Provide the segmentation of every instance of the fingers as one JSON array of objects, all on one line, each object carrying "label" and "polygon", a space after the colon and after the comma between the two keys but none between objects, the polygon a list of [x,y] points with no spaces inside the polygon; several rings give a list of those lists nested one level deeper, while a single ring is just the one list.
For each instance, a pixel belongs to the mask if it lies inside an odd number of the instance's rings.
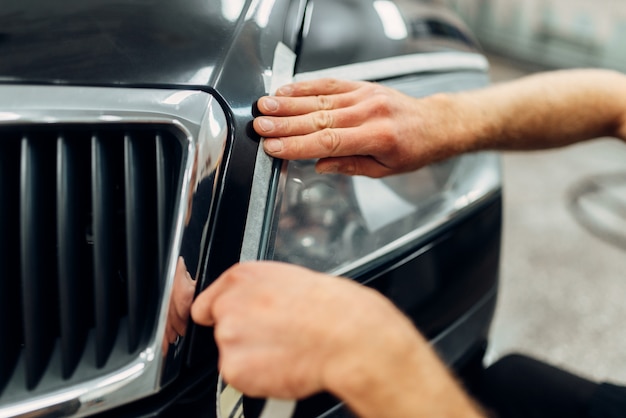
[{"label": "fingers", "polygon": [[223,292],[224,292],[230,287],[229,280],[234,280],[234,276],[227,270],[198,296],[191,306],[191,316],[194,322],[200,325],[207,326],[212,326],[215,324],[214,309],[215,302]]},{"label": "fingers", "polygon": [[238,288],[245,288],[245,285],[239,286],[249,280],[257,278],[263,273],[262,266],[255,268],[250,266],[257,263],[240,263],[231,267],[219,276],[211,285],[201,292],[191,306],[191,314],[192,318],[197,324],[207,326],[214,326],[219,312],[219,302],[224,299],[227,292],[235,290]]},{"label": "fingers", "polygon": [[[280,116],[293,116],[306,114],[321,110],[329,110],[347,107],[358,103],[363,97],[371,86],[362,82],[348,82],[326,79],[313,82],[298,83],[282,87],[275,96],[266,96],[259,99],[257,105],[259,111],[265,115]],[[320,88],[314,88],[319,84]],[[285,94],[286,90],[291,93]]]},{"label": "fingers", "polygon": [[267,137],[263,144],[265,152],[273,157],[291,160],[354,156],[380,156],[394,151],[394,128],[381,123],[367,123],[355,127],[341,128],[326,128],[306,134],[294,135],[288,135],[284,137]]},{"label": "fingers", "polygon": [[350,93],[345,94],[325,96],[325,95],[301,97],[286,97],[268,96],[262,97],[258,100],[257,105],[259,111],[265,115],[278,116],[294,116],[306,114],[321,110],[330,110],[349,106],[358,102],[358,97]]},{"label": "fingers", "polygon": [[303,81],[283,86],[278,89],[276,93],[277,96],[286,96],[295,97],[338,94],[352,91],[362,87],[365,83],[357,81],[351,81],[328,78],[313,80]]},{"label": "fingers", "polygon": [[367,119],[368,113],[358,105],[352,107],[333,110],[317,111],[309,114],[289,117],[259,117],[254,120],[253,125],[258,134],[265,137],[284,137],[289,136],[304,135],[330,128],[346,128],[358,126],[364,123]]},{"label": "fingers", "polygon": [[265,140],[263,144],[265,152],[274,157],[291,160],[300,159],[309,159],[322,158],[332,156],[341,156],[354,155],[348,142],[349,134],[346,129],[326,129],[308,135],[300,136],[293,136],[289,138],[269,138]]}]

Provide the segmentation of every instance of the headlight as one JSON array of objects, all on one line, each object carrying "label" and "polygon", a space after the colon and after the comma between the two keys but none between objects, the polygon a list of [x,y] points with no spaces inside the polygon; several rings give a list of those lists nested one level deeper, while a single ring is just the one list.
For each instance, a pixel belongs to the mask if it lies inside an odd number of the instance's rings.
[{"label": "headlight", "polygon": [[499,160],[494,153],[482,153],[462,156],[429,166],[411,173],[378,179],[359,176],[351,177],[340,175],[319,175],[314,172],[314,161],[289,162],[287,169],[286,180],[279,213],[275,218],[275,234],[273,259],[298,264],[320,271],[342,274],[374,261],[383,261],[385,256],[428,235],[471,208],[483,199],[500,189],[501,179]]}]

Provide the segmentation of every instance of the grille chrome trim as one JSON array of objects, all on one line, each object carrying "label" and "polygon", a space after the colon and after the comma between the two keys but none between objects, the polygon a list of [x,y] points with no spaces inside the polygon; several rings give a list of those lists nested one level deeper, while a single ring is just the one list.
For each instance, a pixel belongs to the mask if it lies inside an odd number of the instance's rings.
[{"label": "grille chrome trim", "polygon": [[[36,416],[53,413],[57,416],[81,416],[97,413],[155,393],[163,384],[164,375],[170,377],[177,374],[181,359],[178,352],[166,357],[167,349],[164,345],[164,335],[174,276],[186,221],[191,210],[190,203],[198,184],[213,174],[219,165],[228,136],[228,126],[225,113],[215,98],[207,92],[191,90],[161,90],[157,89],[56,86],[2,85],[0,89],[0,128],[66,125],[71,124],[86,126],[93,124],[115,127],[123,124],[128,126],[155,125],[175,132],[181,143],[181,153],[179,181],[174,190],[175,195],[168,195],[163,176],[155,175],[158,225],[165,223],[165,205],[174,200],[168,243],[165,234],[160,234],[155,245],[165,261],[158,274],[163,283],[158,302],[155,327],[146,340],[125,341],[133,352],[129,361],[114,364],[98,375],[77,378],[65,386],[57,384],[34,387],[29,391],[8,390],[15,376],[10,377],[7,388],[0,386],[0,417],[21,415]],[[64,138],[58,136],[51,146],[64,169],[59,171],[56,178],[51,180],[54,194],[65,190],[72,171]],[[59,245],[59,272],[69,280],[61,286],[60,297],[67,299],[72,286],[70,259],[73,249]],[[66,205],[73,197],[58,198],[56,206],[57,216],[53,221],[61,225],[72,216],[72,208]],[[124,169],[133,184],[136,151],[132,141],[125,139],[124,146],[128,159]],[[31,163],[41,157],[29,152],[21,164],[23,171],[38,167]],[[90,146],[93,161],[102,158],[95,135]],[[136,328],[141,312],[135,310],[130,321],[119,326]],[[165,160],[163,147],[157,144],[157,172]],[[61,244],[65,235],[73,232],[59,227],[59,233],[51,238]],[[137,250],[141,230],[136,230],[128,243]],[[127,184],[127,200],[132,201],[137,185]],[[28,199],[40,197],[22,193],[22,206],[29,207]],[[0,354],[13,358],[12,348],[0,350]],[[71,323],[68,314],[64,312],[61,327]],[[64,364],[55,348],[52,360]],[[133,294],[130,298],[141,304],[141,295]],[[0,154],[0,173],[3,173],[3,159]],[[22,145],[28,152],[28,142],[22,139]],[[91,199],[101,199],[96,192]],[[21,228],[31,228],[27,221]],[[73,365],[64,366],[64,370],[70,370]],[[7,226],[0,223],[0,232]],[[0,322],[0,331],[7,325]],[[136,219],[125,219],[132,224]],[[4,186],[0,181],[0,193]]]}]

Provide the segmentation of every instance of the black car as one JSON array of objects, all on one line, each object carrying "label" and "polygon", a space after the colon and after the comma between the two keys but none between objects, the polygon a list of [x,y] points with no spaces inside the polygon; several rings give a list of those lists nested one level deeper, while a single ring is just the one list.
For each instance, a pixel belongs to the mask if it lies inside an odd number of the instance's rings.
[{"label": "black car", "polygon": [[[259,140],[251,129],[255,100],[283,81],[330,77],[377,81],[417,97],[486,86],[488,63],[462,23],[440,2],[407,0],[105,0],[49,2],[38,0],[5,3],[0,10],[0,384],[0,416],[87,416],[216,415],[217,352],[210,329],[193,326],[186,311],[192,298],[231,265],[243,259],[276,259],[348,277],[380,290],[410,316],[449,365],[460,373],[481,361],[496,300],[501,228],[501,180],[498,156],[488,153],[464,155],[409,174],[382,179],[315,175],[312,161],[275,162],[259,150]],[[296,416],[340,416],[345,413],[334,398],[321,394],[298,403]],[[244,407],[251,412],[257,402],[245,400]],[[191,293],[179,284],[192,279]]]}]

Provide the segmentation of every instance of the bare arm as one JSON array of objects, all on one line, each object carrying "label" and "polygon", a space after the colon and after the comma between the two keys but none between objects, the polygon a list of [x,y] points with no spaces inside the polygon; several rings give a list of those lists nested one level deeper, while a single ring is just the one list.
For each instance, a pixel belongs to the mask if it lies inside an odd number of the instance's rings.
[{"label": "bare arm", "polygon": [[347,174],[364,174],[375,177],[413,170],[425,165],[460,153],[487,149],[510,150],[524,150],[557,147],[601,136],[626,137],[626,76],[609,70],[570,70],[539,74],[480,90],[451,94],[440,94],[422,99],[415,99],[388,88],[373,83],[341,81],[329,79],[298,83],[279,89],[277,97],[260,99],[258,105],[261,112],[268,116],[257,118],[253,125],[259,134],[269,139],[265,143],[265,150],[273,156],[288,159],[320,158],[316,169],[321,172],[341,172]]},{"label": "bare arm", "polygon": [[[458,95],[463,107],[472,107],[481,112],[476,115],[484,119],[483,132],[479,132],[473,140],[477,149],[488,148],[517,150],[550,148],[562,146],[602,136],[611,136],[626,139],[626,76],[616,72],[605,70],[568,70],[536,74],[519,80],[472,93]],[[483,113],[487,111],[491,113],[491,118]]]},{"label": "bare arm", "polygon": [[291,265],[272,262],[256,262],[237,265],[226,272],[198,297],[192,307],[191,315],[198,324],[215,326],[215,336],[220,352],[220,368],[225,379],[236,388],[251,396],[283,398],[301,398],[326,389],[336,395],[361,417],[433,417],[479,417],[477,410],[409,320],[379,293],[349,280],[333,277]]}]

